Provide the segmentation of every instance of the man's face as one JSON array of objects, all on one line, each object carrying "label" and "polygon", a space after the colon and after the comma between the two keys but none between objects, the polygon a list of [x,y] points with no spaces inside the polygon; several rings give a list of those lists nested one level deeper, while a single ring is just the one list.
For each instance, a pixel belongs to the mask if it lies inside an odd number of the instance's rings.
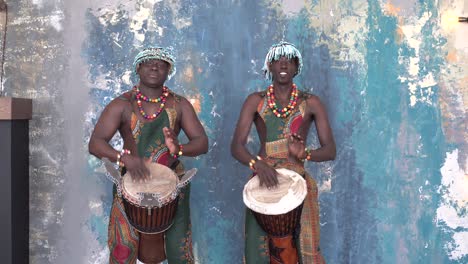
[{"label": "man's face", "polygon": [[289,58],[283,56],[278,60],[274,61],[269,64],[269,69],[273,77],[273,81],[280,83],[278,84],[283,84],[290,83],[297,73],[298,67],[298,63],[296,58],[287,59]]},{"label": "man's face", "polygon": [[163,60],[153,59],[155,60],[150,60],[143,62],[138,65],[137,72],[140,77],[140,82],[150,87],[155,86],[162,86],[167,79],[169,72],[170,68],[170,64]]}]

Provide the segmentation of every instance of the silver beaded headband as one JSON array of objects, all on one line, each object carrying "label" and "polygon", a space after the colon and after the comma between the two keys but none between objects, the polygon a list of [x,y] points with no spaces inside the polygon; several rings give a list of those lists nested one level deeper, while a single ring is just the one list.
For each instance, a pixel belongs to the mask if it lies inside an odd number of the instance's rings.
[{"label": "silver beaded headband", "polygon": [[269,50],[266,56],[263,68],[262,69],[264,72],[266,79],[272,81],[272,75],[270,71],[268,66],[271,62],[279,60],[283,56],[289,59],[298,58],[298,70],[296,76],[300,74],[303,66],[302,56],[298,49],[292,44],[288,42],[282,41],[280,43],[272,45]]},{"label": "silver beaded headband", "polygon": [[170,68],[168,76],[168,79],[172,79],[170,78],[175,74],[176,70],[175,63],[175,57],[172,53],[172,48],[154,47],[149,47],[151,48],[146,48],[137,54],[134,60],[133,65],[134,72],[137,76],[137,69],[138,65],[146,61],[157,59],[160,60],[165,61],[170,64]]}]

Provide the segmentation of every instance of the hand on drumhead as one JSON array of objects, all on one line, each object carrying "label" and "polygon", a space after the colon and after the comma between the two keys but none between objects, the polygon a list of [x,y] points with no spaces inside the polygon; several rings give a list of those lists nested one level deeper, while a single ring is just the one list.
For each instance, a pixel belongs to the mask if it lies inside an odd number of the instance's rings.
[{"label": "hand on drumhead", "polygon": [[260,186],[264,185],[269,189],[277,186],[278,183],[277,172],[275,169],[262,160],[258,160],[255,164],[254,166],[258,177],[259,177],[260,182]]},{"label": "hand on drumhead", "polygon": [[289,156],[298,159],[303,159],[305,152],[305,143],[303,139],[299,134],[293,133],[294,134],[290,134],[288,141],[288,148]]},{"label": "hand on drumhead", "polygon": [[148,159],[144,159],[137,156],[131,155],[125,155],[121,158],[127,170],[130,174],[133,180],[139,182],[146,181],[150,176],[150,172],[147,167],[147,163],[152,162]]},{"label": "hand on drumhead", "polygon": [[175,133],[171,128],[165,127],[164,126],[163,131],[165,139],[165,144],[171,154],[175,154],[175,153],[179,152],[179,142]]}]

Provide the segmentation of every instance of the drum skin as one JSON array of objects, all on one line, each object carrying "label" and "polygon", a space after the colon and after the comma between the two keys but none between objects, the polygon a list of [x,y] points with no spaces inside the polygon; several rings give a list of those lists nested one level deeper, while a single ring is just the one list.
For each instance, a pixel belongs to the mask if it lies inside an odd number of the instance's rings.
[{"label": "drum skin", "polygon": [[300,222],[300,217],[302,212],[303,202],[307,193],[307,189],[305,181],[302,176],[295,172],[284,168],[277,169],[278,175],[278,186],[270,190],[264,186],[260,186],[260,182],[258,176],[254,176],[247,183],[244,188],[243,196],[244,202],[248,208],[250,208],[258,223],[267,234],[274,237],[281,237],[292,234]]}]

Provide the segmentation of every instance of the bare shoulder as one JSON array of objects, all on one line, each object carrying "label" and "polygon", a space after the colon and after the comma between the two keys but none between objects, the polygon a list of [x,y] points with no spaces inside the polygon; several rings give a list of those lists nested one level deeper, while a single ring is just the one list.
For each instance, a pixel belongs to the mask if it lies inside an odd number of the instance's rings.
[{"label": "bare shoulder", "polygon": [[318,112],[319,111],[323,111],[324,109],[324,107],[319,97],[318,96],[308,92],[301,92],[299,96],[306,102],[307,108],[307,109],[313,113],[313,114]]},{"label": "bare shoulder", "polygon": [[115,114],[118,114],[129,111],[131,112],[132,110],[132,103],[131,105],[132,100],[132,96],[130,92],[126,92],[113,99],[110,103],[106,106],[105,111]]},{"label": "bare shoulder", "polygon": [[320,98],[317,96],[309,92],[301,91],[299,93],[299,98],[300,98],[308,103],[306,104],[313,104],[320,103]]},{"label": "bare shoulder", "polygon": [[312,105],[321,104],[321,100],[320,99],[317,95],[312,94],[308,94],[306,98],[307,103]]},{"label": "bare shoulder", "polygon": [[169,96],[173,98],[173,99],[176,103],[180,103],[182,100],[187,101],[189,101],[186,98],[170,89],[169,92]]},{"label": "bare shoulder", "polygon": [[266,92],[264,91],[258,91],[260,92],[255,92],[251,93],[248,97],[256,98],[258,99],[262,99],[266,96]]},{"label": "bare shoulder", "polygon": [[251,105],[256,107],[260,102],[262,100],[265,98],[266,94],[264,91],[259,91],[261,92],[255,92],[248,95],[244,103],[246,106]]},{"label": "bare shoulder", "polygon": [[176,93],[171,90],[169,94],[170,97],[173,97],[170,99],[174,100],[176,108],[179,107],[182,109],[184,109],[188,107],[193,107],[192,103],[185,97],[181,95]]}]

